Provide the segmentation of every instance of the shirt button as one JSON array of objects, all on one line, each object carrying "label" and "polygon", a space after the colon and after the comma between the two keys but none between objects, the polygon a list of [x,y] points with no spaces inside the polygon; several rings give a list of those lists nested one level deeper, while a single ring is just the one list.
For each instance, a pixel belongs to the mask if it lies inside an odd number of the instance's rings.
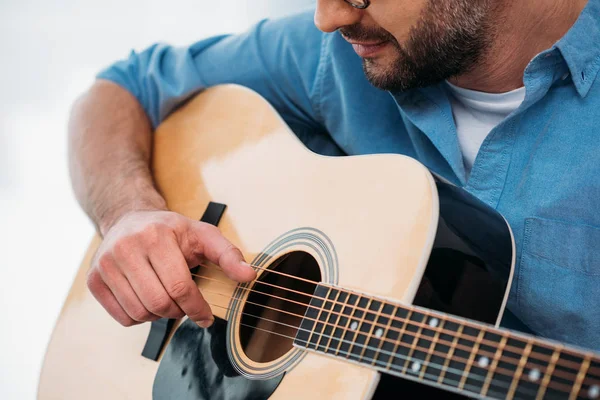
[{"label": "shirt button", "polygon": [[565,73],[562,77],[562,78],[560,79],[565,80],[569,77],[569,73]]},{"label": "shirt button", "polygon": [[548,53],[543,57],[548,58],[552,56],[552,53]]}]

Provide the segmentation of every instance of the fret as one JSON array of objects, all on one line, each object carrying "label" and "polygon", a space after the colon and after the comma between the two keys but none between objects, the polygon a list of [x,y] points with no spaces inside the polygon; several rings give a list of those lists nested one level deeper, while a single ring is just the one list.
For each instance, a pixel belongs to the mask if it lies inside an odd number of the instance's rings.
[{"label": "fret", "polygon": [[[336,335],[337,330],[339,326],[343,311],[346,306],[350,296],[346,291],[340,290],[340,292],[333,309],[334,313],[333,318],[334,322],[332,322],[331,327],[331,331],[329,334],[329,338],[327,338],[327,342],[324,347],[324,351],[327,352],[332,346],[332,341]],[[338,346],[334,345],[336,348]]]},{"label": "fret", "polygon": [[346,357],[352,359],[358,358],[358,355],[351,352],[356,348],[356,344],[361,345],[361,343],[359,343],[360,339],[363,335],[360,335],[360,331],[362,327],[366,317],[368,313],[369,308],[373,299],[362,297],[358,303],[359,304],[357,308],[354,312],[354,317],[358,318],[354,320],[350,325],[350,329],[353,333],[349,334],[353,339],[349,339],[350,345]]},{"label": "fret", "polygon": [[325,289],[325,286],[318,286],[315,292],[315,296],[319,296],[322,300],[321,301],[321,305],[318,310],[316,318],[316,321],[314,321],[313,328],[310,332],[308,340],[307,347],[317,350],[319,340],[322,334],[327,319],[327,315],[323,320],[323,312],[327,309],[331,309],[333,304],[327,300],[330,295],[332,289],[331,287],[327,287],[325,295],[321,296],[322,289],[321,288]]},{"label": "fret", "polygon": [[[369,344],[370,347],[376,347],[376,349],[373,353],[371,366],[377,366],[375,367],[387,364],[387,359],[384,357],[390,358],[390,356],[383,353],[383,345],[387,342],[394,339],[390,339],[390,329],[394,320],[394,316],[397,310],[397,307],[390,304],[385,303],[377,320],[377,322],[380,330],[382,326],[386,326],[382,331],[376,332],[376,335],[370,339]],[[365,355],[369,358],[369,349]]]},{"label": "fret", "polygon": [[340,327],[336,327],[334,331],[334,340],[338,341],[335,352],[335,355],[347,355],[350,344],[349,338],[352,334],[354,327],[357,322],[355,318],[361,316],[362,311],[359,310],[360,304],[366,300],[364,296],[350,292],[348,301],[343,309],[341,318],[340,319]]},{"label": "fret", "polygon": [[419,378],[423,379],[427,373],[428,379],[433,380],[432,378],[438,376],[441,371],[439,367],[440,364],[436,365],[434,362],[432,365],[432,357],[434,354],[441,333],[444,328],[445,320],[441,320],[435,317],[431,317],[428,323],[434,330],[435,328],[435,333],[432,339],[425,362],[426,367],[423,368]]},{"label": "fret", "polygon": [[[520,398],[527,397],[534,398],[541,387],[543,374],[546,370],[548,366],[548,362],[552,356],[553,350],[544,345],[533,344],[530,353],[519,380],[515,393],[515,397]],[[512,341],[508,343],[513,347],[517,346]]]},{"label": "fret", "polygon": [[366,329],[365,320],[369,314],[369,309],[374,299],[361,296],[353,315],[353,319],[350,325],[350,330],[348,333],[346,340],[349,346],[345,356],[350,359],[357,361],[359,361],[359,355],[366,342],[366,338],[364,330]]},{"label": "fret", "polygon": [[[502,336],[490,330],[485,326],[477,333],[476,342],[473,347],[472,352],[475,356],[471,365],[469,366],[467,378],[465,382],[464,389],[470,391],[479,395],[483,392],[486,385],[486,380],[490,372],[490,365],[497,351],[499,345],[502,341]],[[490,385],[492,383],[490,378]]]},{"label": "fret", "polygon": [[[486,368],[489,364],[489,359],[485,356],[480,356],[478,360],[478,364],[481,368],[474,368],[473,365],[481,344],[485,331],[486,330],[481,329],[476,337],[473,348],[469,356],[458,387],[461,390],[465,389],[465,384],[469,381],[466,389],[479,393],[484,384],[484,380],[476,379],[479,377],[484,376],[485,372],[484,368]],[[472,377],[467,379],[471,373]],[[473,329],[475,328],[467,327]]]},{"label": "fret", "polygon": [[540,388],[537,393],[536,400],[542,400],[544,397],[548,388],[549,383],[556,365],[557,360],[559,359],[562,348],[562,346],[556,348],[553,353],[551,358],[550,363],[546,369]]},{"label": "fret", "polygon": [[[498,365],[499,361],[508,338],[502,334],[499,344],[497,348],[491,365],[485,379],[484,385],[481,392],[480,392],[482,397],[485,397],[487,394],[492,382],[492,378],[495,370]],[[500,336],[490,332],[486,332],[485,339],[490,340],[492,336]]]},{"label": "fret", "polygon": [[572,389],[568,400],[576,400],[578,396],[581,389],[582,384],[590,365],[591,361],[591,356],[587,355],[584,360],[578,373],[576,379],[575,384]]},{"label": "fret", "polygon": [[[367,321],[366,325],[363,321],[364,329],[368,329],[368,333],[366,335],[366,340],[362,350],[358,358],[359,362],[363,360],[365,355],[368,355],[367,361],[375,358],[372,356],[368,357],[372,352],[370,345],[374,331],[379,333],[381,329],[378,325],[378,321],[381,316],[381,313],[383,309],[383,303],[375,300],[370,303],[369,310],[374,312],[369,312],[365,319]],[[367,353],[367,349],[369,349],[369,353]]]},{"label": "fret", "polygon": [[414,323],[408,325],[406,331],[405,337],[408,339],[412,338],[407,356],[403,366],[403,374],[419,375],[423,367],[423,363],[426,356],[426,353],[417,349],[421,345],[420,341],[423,340],[421,336],[423,329],[423,325],[427,319],[427,315],[414,311],[410,317],[410,321]]},{"label": "fret", "polygon": [[[450,363],[453,357],[461,334],[465,326],[457,323],[448,321],[446,325],[448,327],[452,326],[451,330],[457,332],[452,339],[452,343],[449,349],[447,357],[442,368],[442,372],[438,379],[438,383],[443,384],[451,384],[453,382],[457,382],[460,377],[455,373],[448,370]],[[457,328],[453,329],[455,325]]]},{"label": "fret", "polygon": [[514,374],[517,369],[522,356],[523,351],[527,345],[527,343],[516,339],[509,334],[507,335],[506,341],[496,367],[492,372],[490,380],[490,385],[487,393],[488,397],[497,398],[507,398],[513,382]]},{"label": "fret", "polygon": [[393,364],[396,355],[396,351],[401,334],[406,321],[405,319],[409,312],[405,309],[401,307],[394,307],[393,310],[389,314],[389,328],[387,333],[382,341],[380,349],[378,353],[376,363],[378,367],[384,370],[389,370]]},{"label": "fret", "polygon": [[300,325],[293,343],[299,346],[309,348],[311,343],[309,341],[316,326],[319,313],[319,311],[325,303],[323,299],[327,296],[325,294],[328,290],[325,286],[318,285],[308,305],[303,318],[300,323]]},{"label": "fret", "polygon": [[[390,356],[386,368],[387,370],[391,370],[395,367],[399,367],[399,366],[404,358],[402,353],[406,353],[404,346],[400,346],[407,328],[409,319],[412,314],[412,310],[408,310],[403,308],[397,308],[396,317],[392,323],[394,329],[390,330],[390,339],[392,339],[394,344],[388,342],[383,345],[384,350],[389,351]],[[391,350],[385,349],[390,345]]]},{"label": "fret", "polygon": [[590,399],[595,400],[600,399],[600,358],[593,357],[590,362],[590,364],[582,383],[581,388],[578,395],[577,399]]},{"label": "fret", "polygon": [[431,364],[430,360],[432,355],[431,351],[435,344],[434,339],[439,332],[438,327],[440,322],[439,317],[432,316],[424,313],[413,313],[410,321],[414,321],[416,330],[415,335],[416,339],[411,345],[408,362],[410,367],[408,373],[422,379],[425,377],[430,380],[438,376],[440,369],[434,370],[433,374],[427,372]]},{"label": "fret", "polygon": [[[577,384],[578,376],[586,361],[586,356],[583,354],[579,355],[569,352],[569,350],[563,350],[557,360],[555,368],[549,382],[544,398],[569,398],[576,384]],[[589,370],[589,365],[585,368]],[[586,377],[584,372],[584,376],[582,379]]]},{"label": "fret", "polygon": [[511,399],[514,397],[515,393],[526,363],[529,357],[533,345],[530,338],[524,349],[511,383],[507,397]]},{"label": "fret", "polygon": [[[461,330],[456,335],[456,343],[453,339],[452,355],[448,359],[446,366],[445,374],[442,383],[451,386],[460,390],[466,390],[478,393],[483,385],[483,380],[467,380],[468,375],[465,371],[472,367],[468,367],[468,363],[475,347],[477,338],[480,333],[480,330],[470,325],[462,324],[457,328]],[[462,383],[464,379],[469,385],[468,389]]]},{"label": "fret", "polygon": [[443,380],[451,354],[451,347],[454,339],[455,339],[454,333],[460,326],[451,320],[435,318],[429,320],[428,324],[439,330],[436,332],[437,338],[428,362],[427,368],[425,372],[427,376],[431,377],[431,380],[439,383]]},{"label": "fret", "polygon": [[[479,334],[479,330],[469,325],[462,325],[461,332],[457,335],[458,339],[453,350],[453,356],[449,358],[448,370],[443,381],[444,384],[460,389],[460,385],[465,373],[468,361],[471,355],[471,350],[474,348],[476,339]],[[481,385],[474,391],[479,392],[483,384],[481,381]]]},{"label": "fret", "polygon": [[346,293],[340,289],[331,290],[328,299],[330,299],[332,303],[332,307],[329,308],[330,311],[326,319],[325,327],[320,337],[317,347],[317,351],[327,352],[328,347],[331,341],[334,327],[336,325],[341,313],[342,306],[343,305],[339,303],[342,302],[344,297],[342,295]]}]

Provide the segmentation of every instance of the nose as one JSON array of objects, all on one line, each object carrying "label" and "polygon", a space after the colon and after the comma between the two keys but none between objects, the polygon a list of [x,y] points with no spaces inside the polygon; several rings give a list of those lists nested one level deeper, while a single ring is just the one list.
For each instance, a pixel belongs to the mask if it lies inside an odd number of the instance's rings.
[{"label": "nose", "polygon": [[351,6],[343,0],[318,0],[314,20],[315,24],[320,31],[327,32],[333,32],[341,27],[356,24],[360,21],[364,12]]}]

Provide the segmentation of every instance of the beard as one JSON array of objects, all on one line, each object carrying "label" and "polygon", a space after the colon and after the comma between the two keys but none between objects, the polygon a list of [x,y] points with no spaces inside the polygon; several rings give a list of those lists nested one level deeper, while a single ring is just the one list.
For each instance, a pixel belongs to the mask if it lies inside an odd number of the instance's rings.
[{"label": "beard", "polygon": [[340,33],[347,38],[359,41],[388,41],[395,50],[396,56],[393,61],[384,64],[376,59],[363,58],[363,67],[366,77],[372,85],[383,90],[394,91],[406,91],[416,88],[429,86],[468,72],[483,58],[485,50],[489,48],[495,34],[490,22],[493,9],[491,4],[495,0],[429,0],[416,25],[410,30],[407,42],[401,46],[392,34],[380,28],[365,28],[357,24],[340,28]]}]

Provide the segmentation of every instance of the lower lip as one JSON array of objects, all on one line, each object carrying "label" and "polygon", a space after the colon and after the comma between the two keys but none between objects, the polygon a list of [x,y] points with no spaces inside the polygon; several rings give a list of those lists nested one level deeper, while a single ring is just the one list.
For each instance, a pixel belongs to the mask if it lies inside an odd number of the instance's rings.
[{"label": "lower lip", "polygon": [[372,57],[374,56],[387,46],[388,42],[382,42],[382,43],[371,45],[356,44],[352,44],[353,49],[360,57],[365,58]]}]

